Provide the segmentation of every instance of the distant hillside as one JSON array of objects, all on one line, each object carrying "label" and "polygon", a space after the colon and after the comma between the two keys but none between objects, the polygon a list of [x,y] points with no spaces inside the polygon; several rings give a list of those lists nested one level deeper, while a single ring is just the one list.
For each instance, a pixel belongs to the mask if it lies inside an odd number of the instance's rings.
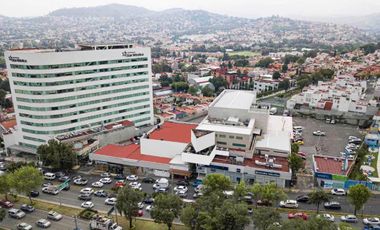
[{"label": "distant hillside", "polygon": [[378,13],[376,14],[367,15],[365,16],[352,17],[336,18],[338,19],[334,22],[336,23],[345,24],[357,27],[358,28],[367,30],[371,31],[380,32],[380,13]]},{"label": "distant hillside", "polygon": [[129,5],[117,4],[111,4],[107,5],[92,7],[68,8],[59,9],[54,11],[49,14],[49,16],[57,16],[78,17],[127,17],[125,18],[134,17],[139,17],[151,15],[155,12],[142,7],[133,6]]}]

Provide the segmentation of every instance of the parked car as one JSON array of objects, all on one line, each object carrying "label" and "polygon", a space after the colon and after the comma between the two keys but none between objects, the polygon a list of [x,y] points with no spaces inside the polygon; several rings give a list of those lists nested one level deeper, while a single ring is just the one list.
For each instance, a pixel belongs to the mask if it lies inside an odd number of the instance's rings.
[{"label": "parked car", "polygon": [[98,181],[104,184],[108,184],[112,183],[112,179],[108,177],[103,177],[105,178],[102,178]]},{"label": "parked car", "polygon": [[67,181],[70,182],[71,180],[72,179],[68,176],[61,176],[63,177],[59,177],[58,180],[58,181],[63,182]]},{"label": "parked car", "polygon": [[178,190],[175,194],[179,196],[180,197],[185,198],[183,197],[187,197],[187,191],[183,190]]},{"label": "parked car", "polygon": [[43,228],[47,228],[51,226],[51,222],[45,219],[39,219],[36,223],[37,226]]},{"label": "parked car", "polygon": [[145,183],[155,183],[155,179],[151,177],[146,177],[142,179],[142,182]]},{"label": "parked car", "polygon": [[30,192],[30,196],[33,197],[38,197],[39,196],[39,192],[34,190],[33,190]]},{"label": "parked car", "polygon": [[197,192],[199,193],[194,193],[193,196],[194,199],[196,199],[204,195],[203,194],[202,192]]},{"label": "parked car", "polygon": [[24,222],[17,224],[17,230],[31,230],[32,228],[32,226],[31,225]]},{"label": "parked car", "polygon": [[92,195],[90,194],[79,194],[78,197],[79,200],[89,201],[92,200]]},{"label": "parked car", "polygon": [[106,199],[105,200],[105,204],[108,205],[115,205],[117,200],[117,198],[108,198]]},{"label": "parked car", "polygon": [[323,132],[319,130],[318,131],[314,131],[313,134],[315,136],[325,136],[326,135],[325,132]]},{"label": "parked car", "polygon": [[0,206],[3,208],[11,208],[15,205],[13,203],[7,200],[0,200]]},{"label": "parked car", "polygon": [[174,191],[180,191],[181,190],[187,192],[188,190],[189,189],[185,186],[179,185],[181,186],[178,186],[174,187]]},{"label": "parked car", "polygon": [[331,202],[326,202],[324,203],[324,207],[325,209],[329,209],[340,210],[341,208],[341,206],[339,202],[335,202],[333,201]]},{"label": "parked car", "polygon": [[150,211],[152,210],[153,206],[154,205],[150,205],[146,206],[145,210],[149,212]]},{"label": "parked car", "polygon": [[93,194],[94,193],[94,189],[87,187],[85,188],[84,188],[80,190],[80,194]]},{"label": "parked car", "polygon": [[94,195],[98,197],[107,197],[108,195],[106,191],[102,190],[98,190],[94,192]]},{"label": "parked car", "polygon": [[100,174],[101,177],[105,177],[110,178],[111,176],[112,175],[108,172],[104,172]]},{"label": "parked car", "polygon": [[364,218],[363,220],[363,224],[368,225],[380,225],[380,219],[378,218],[375,217],[371,218]]},{"label": "parked car", "polygon": [[300,195],[296,197],[296,201],[299,202],[308,202],[309,200],[309,196],[307,195]]},{"label": "parked car", "polygon": [[96,182],[94,182],[90,185],[93,187],[98,188],[102,188],[104,185],[102,182],[98,181]]},{"label": "parked car", "polygon": [[359,222],[358,221],[357,217],[354,215],[348,215],[344,216],[340,216],[342,217],[340,218],[342,222],[355,223]]},{"label": "parked car", "polygon": [[284,200],[286,201],[281,201],[280,203],[280,207],[287,208],[298,208],[298,204],[296,200]]},{"label": "parked car", "polygon": [[307,214],[302,212],[297,212],[299,213],[289,213],[288,215],[288,219],[292,219],[299,218],[305,220],[309,219],[308,218],[308,215]]},{"label": "parked car", "polygon": [[326,213],[322,214],[318,214],[317,217],[317,218],[321,218],[331,222],[334,222],[335,221],[335,217],[333,215]]},{"label": "parked car", "polygon": [[47,216],[47,219],[52,219],[50,220],[58,221],[62,219],[63,217],[62,215],[54,211],[50,211]]},{"label": "parked car", "polygon": [[25,212],[24,212],[19,209],[12,208],[8,210],[8,212],[9,216],[13,218],[20,219],[24,217],[26,215]]},{"label": "parked car", "polygon": [[119,180],[115,182],[115,187],[122,187],[126,185],[124,184],[126,184],[124,180]]},{"label": "parked car", "polygon": [[74,184],[79,185],[86,185],[88,182],[88,180],[84,178],[79,178],[74,180]]},{"label": "parked car", "polygon": [[334,188],[336,189],[332,189],[331,192],[332,195],[342,196],[346,195],[346,191],[344,189],[338,188]]},{"label": "parked car", "polygon": [[137,181],[138,180],[138,176],[134,175],[129,175],[129,177],[128,175],[126,179],[129,181]]},{"label": "parked car", "polygon": [[22,204],[20,207],[20,208],[22,211],[30,213],[34,211],[35,209],[32,205]]},{"label": "parked car", "polygon": [[154,198],[150,197],[148,197],[143,200],[144,203],[149,205],[150,203],[150,205],[154,203]]},{"label": "parked car", "polygon": [[125,180],[126,178],[126,176],[122,174],[118,174],[113,178],[116,180]]},{"label": "parked car", "polygon": [[380,230],[380,225],[365,225],[363,229],[364,230]]},{"label": "parked car", "polygon": [[176,184],[176,185],[189,186],[189,182],[185,180],[179,180],[181,181],[177,181]]},{"label": "parked car", "polygon": [[54,180],[56,177],[57,176],[53,173],[48,172],[44,174],[44,178],[47,180]]},{"label": "parked car", "polygon": [[90,201],[86,201],[82,203],[81,206],[83,208],[90,209],[94,207],[94,203]]},{"label": "parked car", "polygon": [[52,186],[48,186],[50,187],[46,187],[42,188],[42,192],[45,193],[55,195],[59,194],[60,190],[59,191],[56,187]]}]

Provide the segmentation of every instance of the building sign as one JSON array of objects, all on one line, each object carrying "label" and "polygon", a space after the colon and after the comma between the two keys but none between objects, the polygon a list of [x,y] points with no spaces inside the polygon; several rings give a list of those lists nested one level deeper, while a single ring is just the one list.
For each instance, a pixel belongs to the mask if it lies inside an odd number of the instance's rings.
[{"label": "building sign", "polygon": [[130,52],[125,51],[123,53],[122,51],[122,56],[127,57],[131,57],[144,56],[144,54],[142,53],[131,52],[129,51]]},{"label": "building sign", "polygon": [[276,177],[280,177],[280,173],[278,173],[270,172],[257,170],[256,169],[255,174],[260,175],[269,176]]},{"label": "building sign", "polygon": [[333,180],[332,179],[332,175],[330,174],[315,172],[315,177],[321,179]]},{"label": "building sign", "polygon": [[16,62],[21,62],[26,63],[27,61],[27,60],[19,58],[19,57],[10,56],[8,57],[9,61]]}]

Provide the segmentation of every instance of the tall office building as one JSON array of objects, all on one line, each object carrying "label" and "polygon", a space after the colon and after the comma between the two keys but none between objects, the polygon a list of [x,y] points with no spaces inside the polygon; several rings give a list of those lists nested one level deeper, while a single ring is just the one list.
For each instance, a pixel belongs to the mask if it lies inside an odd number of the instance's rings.
[{"label": "tall office building", "polygon": [[62,50],[28,49],[6,51],[5,56],[11,88],[12,97],[16,114],[17,128],[14,145],[23,148],[33,149],[56,136],[79,133],[86,130],[99,128],[105,125],[125,120],[133,121],[137,127],[153,123],[152,87],[151,72],[151,55],[150,48],[135,47],[125,44],[120,45],[81,45],[75,49]]}]

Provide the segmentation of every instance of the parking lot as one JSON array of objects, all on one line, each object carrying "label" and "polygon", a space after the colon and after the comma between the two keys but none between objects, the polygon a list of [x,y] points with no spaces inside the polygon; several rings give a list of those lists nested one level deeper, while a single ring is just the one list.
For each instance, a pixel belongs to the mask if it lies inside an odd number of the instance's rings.
[{"label": "parking lot", "polygon": [[[309,154],[309,155],[319,153],[317,154],[336,156],[341,156],[339,152],[343,152],[344,148],[348,141],[347,141],[349,136],[356,136],[361,137],[360,130],[356,127],[351,125],[341,124],[329,124],[324,121],[318,120],[311,118],[293,117],[293,126],[304,126],[303,135],[304,141],[304,145],[300,146],[300,151],[302,151]],[[313,132],[319,130],[325,132],[326,136],[314,136]],[[318,145],[320,150],[317,152]]]}]

